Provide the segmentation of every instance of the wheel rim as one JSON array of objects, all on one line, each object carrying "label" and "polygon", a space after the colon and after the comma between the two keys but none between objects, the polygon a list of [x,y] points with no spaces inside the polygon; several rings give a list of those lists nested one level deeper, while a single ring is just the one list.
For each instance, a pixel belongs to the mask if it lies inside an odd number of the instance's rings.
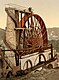
[{"label": "wheel rim", "polygon": [[[19,27],[20,25],[22,28],[29,28],[21,32],[20,43],[20,45],[21,43],[24,48],[23,44],[24,45],[26,46],[24,47],[31,47],[35,48],[36,47],[45,46],[45,48],[48,44],[47,33],[46,28],[44,22],[40,16],[36,14],[33,14],[29,15],[25,15],[19,23]],[[22,26],[21,26],[21,22],[22,22]],[[23,34],[24,34],[24,35],[23,36]],[[25,37],[24,38],[24,36],[25,36]]]}]

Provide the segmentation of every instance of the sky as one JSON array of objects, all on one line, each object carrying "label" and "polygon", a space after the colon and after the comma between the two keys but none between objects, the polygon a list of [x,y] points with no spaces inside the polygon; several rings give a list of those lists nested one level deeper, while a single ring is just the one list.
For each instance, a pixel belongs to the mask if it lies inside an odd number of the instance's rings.
[{"label": "sky", "polygon": [[47,28],[55,27],[59,27],[59,0],[0,0],[0,28],[5,28],[6,27],[7,19],[7,15],[5,11],[5,9],[6,5],[4,4],[9,4],[10,3],[15,4],[26,7],[32,7],[34,12],[35,13],[42,17],[42,18],[44,21]]}]

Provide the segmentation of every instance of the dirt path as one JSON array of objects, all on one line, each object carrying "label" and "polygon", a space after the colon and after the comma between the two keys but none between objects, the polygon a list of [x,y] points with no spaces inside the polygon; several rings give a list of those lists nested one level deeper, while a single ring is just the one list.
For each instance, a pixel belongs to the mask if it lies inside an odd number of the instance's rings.
[{"label": "dirt path", "polygon": [[20,77],[20,79],[18,77],[18,80],[55,80],[59,80],[59,69],[44,69],[44,70],[32,72],[29,74],[23,77]]},{"label": "dirt path", "polygon": [[[37,70],[30,73],[24,76],[14,77],[16,78],[6,79],[9,80],[59,80],[59,69],[42,69],[41,71]],[[5,79],[0,79],[1,80],[7,80]]]}]

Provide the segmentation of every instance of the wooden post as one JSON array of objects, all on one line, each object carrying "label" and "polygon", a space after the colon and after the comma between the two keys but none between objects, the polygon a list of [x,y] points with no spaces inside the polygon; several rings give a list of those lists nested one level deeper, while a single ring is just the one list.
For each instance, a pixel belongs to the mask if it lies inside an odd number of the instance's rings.
[{"label": "wooden post", "polygon": [[51,59],[53,59],[53,47],[51,43]]},{"label": "wooden post", "polygon": [[21,26],[20,26],[22,29],[22,12],[21,15]]},{"label": "wooden post", "polygon": [[[15,27],[18,28],[19,28],[19,14],[18,10],[15,10],[15,17],[17,21],[17,26],[15,23]],[[16,40],[17,46],[16,44],[16,49],[19,49],[19,45],[20,41],[19,42],[19,37],[20,33],[19,35],[19,30],[16,30]],[[15,54],[16,66],[19,66],[19,56],[18,52],[19,54],[18,50]]]},{"label": "wooden post", "polygon": [[[17,21],[17,26],[15,23],[15,27],[18,28],[19,28],[19,14],[18,10],[15,10],[15,17]],[[20,48],[19,47],[19,30],[16,30],[16,44],[17,42],[16,49]]]},{"label": "wooden post", "polygon": [[[25,9],[24,11],[24,28],[26,28],[25,23],[25,17],[26,13],[25,15]],[[23,42],[25,42],[25,29],[23,35],[24,37]],[[25,48],[25,45],[22,46]]]}]

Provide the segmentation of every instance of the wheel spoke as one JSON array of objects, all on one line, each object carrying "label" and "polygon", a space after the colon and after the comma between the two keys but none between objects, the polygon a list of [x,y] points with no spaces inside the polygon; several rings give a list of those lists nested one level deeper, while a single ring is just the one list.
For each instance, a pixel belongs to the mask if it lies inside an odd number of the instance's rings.
[{"label": "wheel spoke", "polygon": [[[22,31],[21,41],[23,44],[24,45],[26,46],[24,47],[30,47],[27,45],[32,45],[30,46],[35,48],[36,46],[40,47],[41,46],[45,46],[43,45],[48,46],[44,44],[47,44],[48,40],[47,42],[47,34],[44,22],[43,21],[40,16],[36,15],[31,15],[33,16],[28,16],[28,19],[26,16],[25,27],[29,29],[25,29],[25,31],[24,35]],[[21,26],[24,27],[24,26],[25,25]],[[26,38],[25,39],[25,40],[22,39]],[[25,37],[24,38],[24,36],[25,36]],[[45,38],[44,39],[44,37],[45,37]],[[46,40],[46,41],[45,42],[45,40]]]}]

